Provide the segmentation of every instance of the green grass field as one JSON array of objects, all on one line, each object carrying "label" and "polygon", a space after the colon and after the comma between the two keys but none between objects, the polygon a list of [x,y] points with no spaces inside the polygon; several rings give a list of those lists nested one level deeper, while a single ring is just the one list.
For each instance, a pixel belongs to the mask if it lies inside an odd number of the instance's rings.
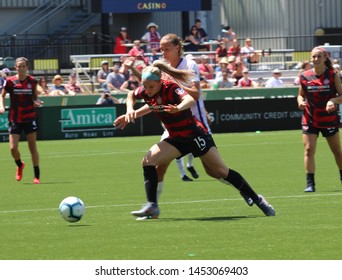
[{"label": "green grass field", "polygon": [[[41,160],[41,185],[34,185],[32,165],[26,142],[20,142],[21,158],[27,163],[22,182],[15,182],[15,166],[8,149],[8,143],[0,143],[1,192],[0,201],[0,260],[57,260],[61,259],[118,260],[142,260],[146,259],[173,260],[295,260],[307,259],[336,260],[342,259],[342,225],[341,221],[342,189],[333,157],[324,139],[320,136],[316,158],[317,167],[316,176],[317,193],[304,194],[305,179],[303,164],[303,150],[300,131],[227,134],[215,134],[214,138],[222,156],[230,167],[240,172],[250,183],[257,192],[263,194],[276,210],[276,217],[266,217],[256,206],[248,207],[236,190],[213,179],[205,174],[198,158],[194,161],[201,177],[193,182],[181,182],[175,162],[170,166],[166,178],[164,192],[160,201],[161,214],[158,220],[136,221],[129,211],[138,210],[145,201],[145,197],[140,160],[149,147],[159,140],[159,136],[146,137],[109,138],[60,141],[38,141]],[[58,212],[58,205],[66,196],[79,196],[85,203],[88,211],[80,222],[74,224],[63,221]]]}]

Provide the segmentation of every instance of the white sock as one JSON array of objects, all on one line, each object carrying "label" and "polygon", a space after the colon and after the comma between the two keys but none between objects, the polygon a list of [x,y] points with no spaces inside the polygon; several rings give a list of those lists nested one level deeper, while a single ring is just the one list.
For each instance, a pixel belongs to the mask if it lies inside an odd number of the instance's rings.
[{"label": "white sock", "polygon": [[176,163],[182,178],[186,175],[184,165],[184,159],[183,157],[179,159],[176,159]]},{"label": "white sock", "polygon": [[187,167],[189,167],[193,166],[193,163],[194,157],[192,153],[190,153],[186,156],[188,157]]},{"label": "white sock", "polygon": [[164,182],[162,181],[160,182],[158,182],[157,189],[157,203],[159,203],[160,196],[163,190],[164,184]]}]

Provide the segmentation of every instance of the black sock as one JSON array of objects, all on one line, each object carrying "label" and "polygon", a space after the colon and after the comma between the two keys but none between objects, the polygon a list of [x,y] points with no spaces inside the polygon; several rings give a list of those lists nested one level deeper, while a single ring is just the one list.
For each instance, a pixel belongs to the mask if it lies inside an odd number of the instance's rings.
[{"label": "black sock", "polygon": [[231,184],[238,190],[243,194],[247,195],[248,196],[255,202],[257,202],[259,199],[258,195],[254,191],[244,178],[237,172],[231,169],[230,168],[228,175],[225,179],[227,181]]},{"label": "black sock", "polygon": [[38,179],[40,178],[40,170],[39,166],[34,166],[34,174],[35,178],[39,178]]},{"label": "black sock", "polygon": [[19,167],[23,166],[22,165],[22,162],[20,158],[19,160],[15,160],[16,165]]},{"label": "black sock", "polygon": [[314,173],[308,173],[306,174],[307,186],[315,186],[315,184]]},{"label": "black sock", "polygon": [[148,203],[149,202],[157,203],[157,193],[158,179],[158,175],[155,166],[143,166],[144,176],[144,180],[146,195]]},{"label": "black sock", "polygon": [[342,182],[342,170],[339,170],[340,175],[340,179]]}]

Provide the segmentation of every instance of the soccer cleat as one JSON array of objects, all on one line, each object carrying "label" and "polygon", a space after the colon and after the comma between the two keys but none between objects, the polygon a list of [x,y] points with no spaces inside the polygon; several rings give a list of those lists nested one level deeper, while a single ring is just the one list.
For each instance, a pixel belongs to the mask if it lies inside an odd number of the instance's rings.
[{"label": "soccer cleat", "polygon": [[192,177],[196,179],[200,177],[199,176],[197,172],[193,166],[189,166],[191,167],[187,167],[187,170],[191,173]]},{"label": "soccer cleat", "polygon": [[155,203],[148,202],[142,209],[136,211],[132,211],[131,214],[134,216],[138,217],[142,217],[151,216],[152,219],[157,219],[160,213],[160,211],[157,204]]},{"label": "soccer cleat", "polygon": [[240,194],[244,199],[245,201],[248,205],[249,206],[253,206],[254,202],[253,202],[252,198],[251,198],[247,195],[242,193],[241,191]]},{"label": "soccer cleat", "polygon": [[194,181],[186,175],[185,174],[182,178],[183,181],[188,181],[186,182]]},{"label": "soccer cleat", "polygon": [[304,192],[315,192],[315,186],[313,185],[309,185],[305,188]]},{"label": "soccer cleat", "polygon": [[266,216],[275,216],[275,212],[274,208],[270,205],[262,195],[258,195],[259,196],[259,200],[256,203],[256,204],[263,212]]},{"label": "soccer cleat", "polygon": [[153,219],[152,216],[146,216],[142,217],[137,217],[136,219],[137,221],[141,221],[146,220]]},{"label": "soccer cleat", "polygon": [[34,178],[33,181],[34,184],[40,184],[40,179],[38,178]]},{"label": "soccer cleat", "polygon": [[16,179],[17,181],[21,181],[21,180],[23,176],[23,171],[25,167],[25,165],[23,161],[21,167],[18,167],[17,165],[16,172]]}]

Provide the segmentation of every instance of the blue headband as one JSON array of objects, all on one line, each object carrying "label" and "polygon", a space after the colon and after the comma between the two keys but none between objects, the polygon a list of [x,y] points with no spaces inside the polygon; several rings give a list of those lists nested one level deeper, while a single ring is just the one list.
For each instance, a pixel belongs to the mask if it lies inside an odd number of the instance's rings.
[{"label": "blue headband", "polygon": [[142,80],[146,80],[159,81],[160,79],[161,78],[157,75],[150,72],[145,72],[143,73],[142,74]]}]

